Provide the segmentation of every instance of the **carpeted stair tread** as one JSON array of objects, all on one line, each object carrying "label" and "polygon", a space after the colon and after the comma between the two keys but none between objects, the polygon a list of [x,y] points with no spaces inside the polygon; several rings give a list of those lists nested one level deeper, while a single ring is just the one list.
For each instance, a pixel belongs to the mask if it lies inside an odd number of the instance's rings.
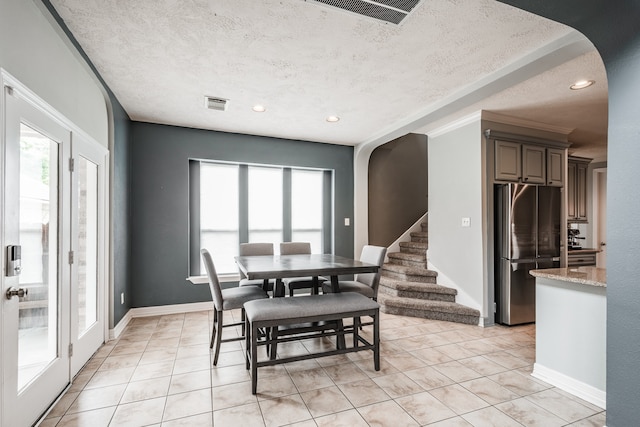
[{"label": "carpeted stair tread", "polygon": [[385,263],[382,267],[382,272],[390,272],[408,275],[416,276],[433,277],[437,277],[437,271],[429,270],[425,268],[405,266],[401,265],[393,264],[389,263]]},{"label": "carpeted stair tread", "polygon": [[450,295],[457,295],[457,291],[458,290],[433,283],[411,282],[391,279],[386,277],[380,277],[380,285],[389,288],[400,291],[423,292],[447,294]]},{"label": "carpeted stair tread", "polygon": [[391,259],[398,259],[419,262],[426,262],[426,253],[424,254],[415,254],[399,252],[393,252],[386,255]]},{"label": "carpeted stair tread", "polygon": [[384,294],[379,294],[378,301],[381,306],[381,311],[385,313],[394,314],[438,320],[448,321],[473,325],[477,325],[479,321],[480,311],[452,302],[413,299],[388,296]]},{"label": "carpeted stair tread", "polygon": [[428,249],[428,243],[422,242],[401,242],[399,243],[400,247],[414,248],[419,249]]}]

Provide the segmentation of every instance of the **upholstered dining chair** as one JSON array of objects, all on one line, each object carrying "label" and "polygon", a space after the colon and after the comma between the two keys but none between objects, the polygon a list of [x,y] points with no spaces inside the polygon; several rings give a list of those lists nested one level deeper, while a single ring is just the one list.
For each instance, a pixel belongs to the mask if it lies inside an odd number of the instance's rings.
[{"label": "upholstered dining chair", "polygon": [[[377,301],[378,290],[380,278],[380,270],[375,273],[356,274],[353,281],[339,281],[339,286],[340,292],[357,292]],[[386,254],[387,248],[376,246],[367,245],[363,247],[359,261],[377,265],[382,268]],[[323,283],[322,288],[324,293],[330,293],[332,292],[330,283]]]},{"label": "upholstered dining chair", "polygon": [[[274,255],[274,248],[273,243],[241,243],[239,247],[239,256],[251,256]],[[260,279],[255,279],[251,280],[247,279],[242,272],[240,272],[241,278],[239,282],[239,287],[250,286],[259,286],[264,287],[264,280]],[[269,280],[266,291],[273,290],[274,284],[274,280]]]},{"label": "upholstered dining chair", "polygon": [[[311,289],[312,294],[317,293],[317,289],[314,290],[313,281],[313,277],[297,277],[293,278],[287,278],[283,279],[286,291],[287,289],[290,296],[294,296],[294,291],[298,289]],[[309,242],[282,242],[280,245],[280,255],[311,254],[311,246]],[[318,278],[319,287],[325,279],[323,278]]]},{"label": "upholstered dining chair", "polygon": [[[245,302],[257,299],[269,298],[267,294],[261,287],[255,286],[235,287],[222,290],[220,284],[211,255],[206,249],[202,249],[201,253],[209,281],[214,307],[214,318],[212,334],[210,344],[210,348],[215,347],[213,366],[217,365],[221,343],[242,340],[244,339],[245,329],[245,312],[243,305]],[[241,308],[241,322],[224,324],[223,315],[224,311],[232,310]],[[228,327],[235,327],[242,326],[242,336],[231,338],[222,339],[222,329]]]}]

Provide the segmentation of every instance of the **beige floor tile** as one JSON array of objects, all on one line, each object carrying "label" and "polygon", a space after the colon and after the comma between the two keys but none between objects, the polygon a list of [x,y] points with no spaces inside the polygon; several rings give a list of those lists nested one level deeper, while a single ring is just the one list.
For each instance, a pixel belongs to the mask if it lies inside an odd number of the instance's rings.
[{"label": "beige floor tile", "polygon": [[400,372],[384,376],[373,378],[373,381],[391,397],[396,398],[422,392],[424,389],[404,374]]},{"label": "beige floor tile", "polygon": [[483,356],[474,356],[476,357],[467,358],[458,360],[460,363],[468,368],[473,370],[484,376],[491,375],[509,370],[503,366],[496,363],[488,359]]},{"label": "beige floor tile", "polygon": [[257,403],[257,396],[251,394],[251,382],[242,382],[233,384],[225,385],[219,387],[215,387],[212,389],[213,401],[213,410],[216,411],[232,407],[245,405],[253,403]]},{"label": "beige floor tile", "polygon": [[526,397],[530,401],[568,422],[573,422],[587,418],[599,412],[577,402],[553,390],[545,390],[545,391],[533,394]]},{"label": "beige floor tile", "polygon": [[175,348],[177,349],[180,339],[179,337],[171,337],[169,338],[165,338],[150,340],[146,348],[148,350],[155,350],[169,348]]},{"label": "beige floor tile", "polygon": [[163,377],[171,375],[173,371],[173,367],[174,361],[168,361],[155,363],[144,365],[139,365],[135,370],[131,378],[131,381],[138,381],[155,378]]},{"label": "beige floor tile", "polygon": [[184,346],[194,346],[199,345],[207,348],[210,343],[210,335],[206,332],[202,333],[187,335],[181,335],[179,342],[179,346],[183,347]]},{"label": "beige floor tile", "polygon": [[78,392],[83,390],[86,385],[90,380],[94,374],[93,372],[85,373],[81,371],[73,380],[72,384],[68,392]]},{"label": "beige floor tile", "polygon": [[431,367],[427,366],[422,368],[404,372],[404,374],[410,378],[424,389],[429,390],[449,385],[455,383],[450,378],[442,374]]},{"label": "beige floor tile", "polygon": [[[259,372],[258,376],[257,389],[257,396],[259,400],[264,399],[271,399],[296,393],[299,392],[292,380],[288,375],[284,375],[265,378],[261,378]],[[246,390],[250,393],[250,388]]]},{"label": "beige floor tile", "polygon": [[366,379],[369,377],[358,368],[356,364],[350,361],[349,363],[324,367],[324,369],[328,376],[337,384],[342,384]]},{"label": "beige floor tile", "polygon": [[279,398],[260,401],[259,405],[267,427],[276,426],[280,426],[307,420],[312,418],[310,413],[299,394],[294,395],[284,396]]},{"label": "beige floor tile", "polygon": [[525,398],[519,398],[521,399],[514,400],[496,405],[495,407],[520,423],[527,426],[553,427],[566,425],[565,421],[546,410],[533,403]]},{"label": "beige floor tile", "polygon": [[462,415],[464,419],[475,427],[521,427],[522,425],[494,407],[488,407]]},{"label": "beige floor tile", "polygon": [[398,426],[408,427],[413,426],[419,426],[419,424],[395,402],[391,400],[376,404],[358,408],[358,410],[369,426],[375,427]]},{"label": "beige floor tile", "polygon": [[130,342],[118,342],[113,349],[109,354],[109,356],[115,356],[128,354],[143,353],[147,346],[147,341],[134,341]]},{"label": "beige floor tile", "polygon": [[103,387],[120,384],[125,384],[129,382],[135,370],[134,366],[129,368],[117,369],[106,371],[100,371],[95,373],[85,387],[85,390],[95,388]]},{"label": "beige floor tile", "polygon": [[257,402],[255,403],[218,410],[213,412],[213,425],[220,426],[265,427],[264,419],[260,407]]},{"label": "beige floor tile", "polygon": [[489,406],[487,402],[486,402],[458,384],[451,385],[429,391],[431,394],[457,414],[459,415],[467,413]]},{"label": "beige floor tile", "polygon": [[167,396],[162,421],[172,420],[210,412],[212,411],[212,393],[211,389],[204,389],[173,395]]},{"label": "beige floor tile", "polygon": [[162,427],[213,427],[213,413],[209,412],[179,419],[168,421],[162,423]]},{"label": "beige floor tile", "polygon": [[50,418],[59,417],[63,416],[79,395],[79,392],[68,392],[64,394],[60,399],[47,415],[46,418]]},{"label": "beige floor tile", "polygon": [[418,349],[420,350],[411,351],[411,354],[418,358],[422,360],[428,365],[433,365],[448,362],[453,360],[452,358],[441,352],[433,348]]},{"label": "beige floor tile", "polygon": [[290,374],[301,371],[305,371],[314,369],[321,368],[321,366],[316,359],[309,359],[305,360],[299,361],[285,364],[284,366],[287,372]]},{"label": "beige floor tile", "polygon": [[480,355],[480,353],[473,351],[469,350],[465,348],[459,344],[450,344],[448,345],[444,345],[436,347],[436,350],[440,351],[448,356],[452,359],[455,360],[472,357]]},{"label": "beige floor tile", "polygon": [[58,424],[62,417],[58,416],[58,417],[47,418],[41,421],[37,426],[40,427],[54,427]]},{"label": "beige floor tile", "polygon": [[571,424],[571,427],[602,427],[606,425],[606,414],[603,412],[582,420],[576,422]]},{"label": "beige floor tile", "polygon": [[113,406],[118,404],[126,388],[127,384],[120,384],[118,385],[110,386],[93,389],[88,389],[81,392],[67,411],[68,414],[73,413]]},{"label": "beige floor tile", "polygon": [[453,361],[431,366],[434,368],[434,369],[456,382],[462,382],[481,377],[482,375],[475,371],[471,369],[466,367],[462,364],[457,361]]},{"label": "beige floor tile", "polygon": [[354,409],[317,418],[315,420],[318,427],[367,427],[369,426],[357,410]]},{"label": "beige floor tile", "polygon": [[490,404],[494,405],[500,403],[519,398],[519,395],[503,387],[491,380],[483,377],[459,384]]},{"label": "beige floor tile", "polygon": [[168,361],[174,361],[177,353],[177,349],[173,348],[167,349],[158,349],[148,350],[143,353],[141,358],[139,362],[139,365],[153,364],[156,363]]},{"label": "beige floor tile", "polygon": [[428,392],[423,392],[412,395],[396,399],[396,402],[403,407],[406,412],[422,425],[429,424],[457,416],[454,412]]},{"label": "beige floor tile", "polygon": [[397,353],[389,355],[385,355],[381,358],[397,369],[402,372],[410,370],[416,369],[427,366],[425,362],[409,353],[405,352],[401,353]]},{"label": "beige floor tile", "polygon": [[355,408],[389,400],[390,400],[390,396],[375,383],[370,379],[362,380],[344,384],[337,385]]},{"label": "beige floor tile", "polygon": [[313,417],[318,417],[326,415],[351,409],[353,409],[353,406],[336,385],[327,388],[317,389],[301,393],[301,396],[307,407]]},{"label": "beige floor tile", "polygon": [[154,340],[168,338],[180,337],[182,333],[182,327],[178,327],[164,328],[159,328],[154,331],[149,338],[150,340]]},{"label": "beige floor tile", "polygon": [[166,397],[162,397],[154,399],[146,400],[119,405],[114,414],[110,425],[121,427],[135,427],[149,425],[161,422],[163,410],[165,405]]},{"label": "beige floor tile", "polygon": [[519,368],[524,367],[530,364],[530,363],[524,360],[514,356],[510,354],[505,351],[501,351],[503,352],[492,353],[484,355],[484,357],[490,360],[503,366],[508,369],[515,369]]},{"label": "beige floor tile", "polygon": [[[461,417],[455,417],[440,421],[429,425],[429,427],[474,427]],[[497,425],[492,427],[498,427]]]},{"label": "beige floor tile", "polygon": [[551,388],[551,386],[535,380],[531,377],[514,370],[493,375],[488,377],[490,379],[513,392],[518,394],[521,396],[525,396]]},{"label": "beige floor tile", "polygon": [[188,346],[182,346],[178,347],[176,355],[176,359],[190,358],[195,357],[206,356],[211,354],[211,350],[208,345],[208,340],[205,346],[200,344]]},{"label": "beige floor tile", "polygon": [[191,358],[177,359],[174,364],[173,375],[191,372],[204,370],[210,368],[212,361],[209,355]]},{"label": "beige floor tile", "polygon": [[354,362],[369,378],[374,378],[386,375],[388,375],[400,372],[396,367],[392,365],[385,359],[381,358],[380,363],[380,370],[376,372],[375,368],[374,361],[370,358],[362,360],[358,360]]},{"label": "beige floor tile", "polygon": [[312,369],[292,372],[289,375],[299,392],[303,392],[328,387],[334,385],[334,383],[322,367]]},{"label": "beige floor tile", "polygon": [[80,427],[84,426],[97,427],[108,427],[111,420],[116,409],[116,406],[65,415],[55,427]]},{"label": "beige floor tile", "polygon": [[134,367],[136,367],[143,353],[133,353],[135,354],[130,354],[118,356],[110,356],[103,360],[97,371],[101,371]]},{"label": "beige floor tile", "polygon": [[175,374],[170,378],[169,395],[206,388],[211,388],[211,378],[209,370],[198,371],[181,374]]},{"label": "beige floor tile", "polygon": [[[236,365],[220,368],[212,369],[212,384],[214,387],[229,384],[247,381],[251,379],[250,376],[249,371],[245,369],[245,365]],[[260,379],[260,372],[259,377]]]},{"label": "beige floor tile", "polygon": [[166,396],[169,388],[169,384],[171,377],[163,377],[131,382],[128,384],[122,397],[120,403],[128,403],[136,401],[151,399]]}]

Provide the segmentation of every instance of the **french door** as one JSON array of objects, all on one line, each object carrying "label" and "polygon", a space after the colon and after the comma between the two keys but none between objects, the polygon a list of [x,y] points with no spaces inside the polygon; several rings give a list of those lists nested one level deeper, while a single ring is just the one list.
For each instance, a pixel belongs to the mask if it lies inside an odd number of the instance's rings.
[{"label": "french door", "polygon": [[0,227],[2,240],[2,292],[0,305],[2,328],[0,339],[2,364],[2,426],[30,426],[43,414],[70,382],[72,378],[104,340],[105,329],[104,290],[104,192],[106,153],[78,134],[25,89],[17,89],[3,83],[2,115],[4,120],[2,146],[2,207]]}]

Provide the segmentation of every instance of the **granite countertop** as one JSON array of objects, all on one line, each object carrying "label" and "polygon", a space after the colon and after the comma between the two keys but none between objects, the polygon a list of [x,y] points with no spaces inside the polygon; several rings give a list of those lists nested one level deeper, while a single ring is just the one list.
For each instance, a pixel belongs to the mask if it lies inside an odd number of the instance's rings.
[{"label": "granite countertop", "polygon": [[535,277],[545,278],[549,279],[576,283],[600,287],[606,287],[606,269],[587,266],[581,267],[555,268],[549,269],[531,270],[529,273]]}]

